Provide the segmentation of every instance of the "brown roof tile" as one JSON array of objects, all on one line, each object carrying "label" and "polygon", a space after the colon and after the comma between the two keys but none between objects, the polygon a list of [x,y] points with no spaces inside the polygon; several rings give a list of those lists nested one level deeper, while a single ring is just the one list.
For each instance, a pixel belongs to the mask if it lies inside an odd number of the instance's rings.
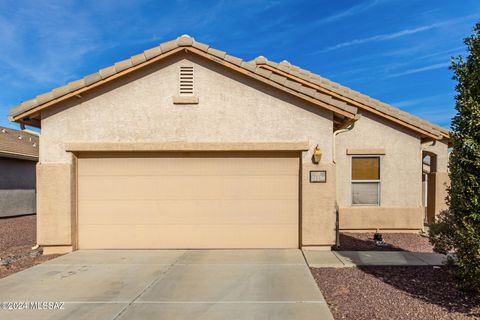
[{"label": "brown roof tile", "polygon": [[243,61],[241,65],[243,68],[248,70],[252,72],[255,72],[256,69],[256,65],[254,63]]},{"label": "brown roof tile", "polygon": [[226,56],[226,52],[209,47],[207,51],[208,53],[213,55],[221,59],[222,59]]},{"label": "brown roof tile", "polygon": [[162,53],[165,53],[174,49],[178,47],[178,45],[177,40],[173,40],[160,44],[160,48]]},{"label": "brown roof tile", "polygon": [[133,66],[131,59],[128,59],[115,63],[115,68],[117,72],[120,72],[129,68]]},{"label": "brown roof tile", "polygon": [[232,56],[227,54],[224,59],[229,62],[234,64],[238,66],[241,66],[243,61],[242,59]]},{"label": "brown roof tile", "polygon": [[114,66],[110,66],[100,70],[99,73],[101,75],[102,79],[105,79],[115,74],[116,72],[115,68]]},{"label": "brown roof tile", "polygon": [[181,35],[177,40],[178,47],[179,46],[191,46],[193,43],[193,38],[187,35]]},{"label": "brown roof tile", "polygon": [[52,94],[54,98],[57,98],[62,96],[70,92],[68,86],[66,85],[59,87],[53,90],[52,89]]},{"label": "brown roof tile", "polygon": [[193,45],[192,45],[193,47],[201,50],[207,52],[207,51],[209,47],[209,45],[195,41],[193,41]]},{"label": "brown roof tile", "polygon": [[69,83],[68,86],[70,91],[74,91],[78,89],[83,88],[85,86],[85,82],[84,79],[80,79]]},{"label": "brown roof tile", "polygon": [[146,58],[146,60],[148,60],[157,56],[161,54],[162,52],[160,46],[143,51]]},{"label": "brown roof tile", "polygon": [[89,85],[97,82],[101,80],[102,79],[102,75],[101,77],[100,73],[96,72],[96,73],[91,74],[85,77],[84,76],[85,85]]},{"label": "brown roof tile", "polygon": [[147,60],[144,53],[143,53],[136,55],[132,57],[131,56],[132,65],[134,66],[142,63],[146,61]]}]

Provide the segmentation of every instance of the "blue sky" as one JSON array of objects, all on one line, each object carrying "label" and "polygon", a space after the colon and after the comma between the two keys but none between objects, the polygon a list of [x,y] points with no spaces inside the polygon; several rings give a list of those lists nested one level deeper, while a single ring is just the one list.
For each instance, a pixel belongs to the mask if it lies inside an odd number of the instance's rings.
[{"label": "blue sky", "polygon": [[469,35],[475,22],[480,20],[480,0],[425,0],[307,1],[295,0],[279,1],[240,0],[230,1],[156,1],[122,0],[63,1],[19,1],[1,0],[0,6],[0,125],[18,128],[17,124],[10,123],[6,117],[11,107],[40,94],[183,34],[189,34],[199,41],[247,60],[263,55],[274,61],[285,60],[378,99],[394,105],[437,124],[448,127],[454,111],[455,82],[451,80],[452,72],[448,69],[450,57],[465,53],[463,38]]}]

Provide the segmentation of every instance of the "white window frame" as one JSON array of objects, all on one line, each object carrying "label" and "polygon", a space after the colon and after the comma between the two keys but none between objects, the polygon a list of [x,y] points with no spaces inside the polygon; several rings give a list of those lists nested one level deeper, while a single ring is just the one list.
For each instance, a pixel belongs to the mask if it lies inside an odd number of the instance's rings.
[{"label": "white window frame", "polygon": [[[376,206],[381,206],[381,183],[382,173],[381,175],[382,169],[382,156],[380,155],[352,155],[350,161],[350,198],[351,206],[359,207]],[[379,160],[379,175],[380,179],[376,180],[353,180],[352,177],[353,162],[353,158],[378,158]],[[356,183],[375,183],[377,184],[378,200],[376,204],[354,204],[353,201],[353,184],[355,184]]]}]

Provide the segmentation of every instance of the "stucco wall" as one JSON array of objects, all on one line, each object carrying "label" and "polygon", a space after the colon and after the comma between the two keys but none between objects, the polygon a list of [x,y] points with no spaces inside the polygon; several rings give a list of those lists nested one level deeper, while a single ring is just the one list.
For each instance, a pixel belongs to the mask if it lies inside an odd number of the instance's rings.
[{"label": "stucco wall", "polygon": [[429,142],[423,144],[424,154],[428,154],[432,157],[431,160],[430,171],[427,178],[427,193],[428,197],[427,214],[427,221],[430,223],[434,222],[438,215],[444,210],[448,209],[446,200],[447,194],[447,189],[450,184],[448,173],[448,164],[449,158],[448,147],[448,143],[445,139],[441,141]]},{"label": "stucco wall", "polygon": [[417,230],[422,227],[424,219],[424,209],[421,207],[405,208],[407,207],[377,207],[373,208],[361,207],[353,207],[349,208],[342,208],[339,221],[342,230],[349,231],[375,231],[376,229],[398,231]]},{"label": "stucco wall", "polygon": [[[318,165],[312,164],[303,164],[302,183],[301,189],[303,198],[301,223],[302,231],[302,244],[305,246],[330,246],[335,244],[336,218],[335,205],[335,189],[336,185],[335,172],[335,167],[332,163],[328,164],[322,163]],[[309,170],[325,170],[327,178],[326,183],[309,183]]]},{"label": "stucco wall", "polygon": [[36,213],[35,196],[35,190],[36,186],[35,171],[36,161],[23,160],[11,158],[6,158],[0,157],[0,217],[28,214]]},{"label": "stucco wall", "polygon": [[[367,112],[362,112],[362,116],[355,124],[353,130],[337,135],[336,140],[337,189],[338,197],[338,202],[340,209],[341,221],[347,221],[346,216],[357,215],[349,221],[348,225],[339,224],[342,229],[365,229],[365,226],[371,224],[373,228],[384,228],[389,229],[393,226],[398,229],[422,229],[423,211],[415,208],[422,208],[422,178],[421,145],[420,138],[409,131]],[[380,156],[381,166],[380,208],[376,206],[369,207],[361,206],[351,206],[351,155],[347,155],[347,149],[357,149],[374,149],[381,150],[386,153]],[[383,217],[386,208],[392,208],[393,215],[389,215],[389,219],[398,219],[398,221],[387,222]],[[419,214],[418,218],[412,217],[412,213]],[[397,208],[404,208],[403,212]]]},{"label": "stucco wall", "polygon": [[[156,142],[162,141],[225,142],[309,141],[309,151],[303,153],[302,161],[305,165],[302,176],[308,175],[308,170],[330,164],[332,160],[332,113],[314,106],[297,98],[228,70],[214,63],[191,55],[181,54],[145,70],[139,71],[104,87],[69,101],[51,110],[42,113],[42,132],[40,146],[40,158],[42,173],[50,179],[70,180],[66,169],[53,166],[73,164],[72,155],[65,151],[65,144],[73,142]],[[301,237],[311,245],[332,245],[334,237],[334,204],[332,197],[334,186],[334,174],[329,174],[330,180],[328,184],[321,186],[303,182],[302,187],[303,225],[309,227],[302,229]],[[71,208],[68,214],[73,215],[70,195],[75,193],[66,191],[60,196],[52,195],[68,185],[58,180],[53,187],[38,191],[44,205],[39,212],[39,232],[48,231],[51,235],[39,236],[45,244],[70,245],[69,236],[75,233],[65,214]],[[200,103],[192,105],[174,105],[171,97],[178,94],[178,75],[179,65],[195,65],[195,93]],[[311,154],[317,143],[323,152],[320,165],[311,165]],[[51,194],[58,203],[54,205],[47,202]],[[325,192],[329,194],[320,196],[316,192]]]},{"label": "stucco wall", "polygon": [[52,246],[65,245],[72,245],[72,218],[74,214],[74,210],[73,197],[75,192],[74,185],[74,166],[69,164],[38,164],[37,169],[38,192],[37,203],[38,207],[37,222],[37,243],[41,245],[48,245]]},{"label": "stucco wall", "polygon": [[448,143],[445,139],[440,141],[430,142],[425,143],[422,145],[422,149],[427,152],[430,152],[436,155],[436,172],[447,172],[449,158],[448,147]]},{"label": "stucco wall", "polygon": [[[191,55],[182,54],[160,63],[153,68],[138,72],[92,93],[84,95],[80,101],[71,101],[62,107],[42,113],[42,133],[40,147],[40,162],[45,163],[68,163],[72,160],[64,149],[63,143],[82,141],[95,142],[114,141],[131,142],[146,141],[227,141],[234,142],[257,141],[311,141],[311,146],[319,144],[323,151],[323,159],[327,162],[331,162],[332,121],[332,113],[309,104],[282,92],[228,70],[216,64]],[[195,105],[173,105],[172,96],[178,95],[178,71],[181,64],[195,65],[195,93],[200,102]],[[72,108],[67,107],[79,102],[81,103]],[[306,161],[310,161],[310,156],[306,155]]]}]

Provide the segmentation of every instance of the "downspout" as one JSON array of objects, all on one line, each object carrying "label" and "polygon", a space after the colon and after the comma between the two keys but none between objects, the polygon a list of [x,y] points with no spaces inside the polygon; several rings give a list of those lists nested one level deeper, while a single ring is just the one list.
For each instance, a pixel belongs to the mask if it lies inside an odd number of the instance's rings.
[{"label": "downspout", "polygon": [[21,131],[26,132],[33,135],[39,136],[39,133],[26,128],[25,124],[24,123],[20,123],[20,127]]},{"label": "downspout", "polygon": [[[354,128],[355,124],[355,122],[359,120],[362,116],[358,113],[355,117],[345,124],[346,127],[342,129],[337,130],[333,132],[333,142],[332,151],[333,163],[336,164],[336,136],[339,134],[350,131]],[[336,237],[335,244],[336,248],[340,248],[340,239],[339,220],[339,216],[338,195],[337,188],[335,191],[335,200],[336,222]],[[337,169],[335,165],[335,169],[336,181],[338,181],[337,173]],[[335,187],[338,188],[338,186]]]}]

